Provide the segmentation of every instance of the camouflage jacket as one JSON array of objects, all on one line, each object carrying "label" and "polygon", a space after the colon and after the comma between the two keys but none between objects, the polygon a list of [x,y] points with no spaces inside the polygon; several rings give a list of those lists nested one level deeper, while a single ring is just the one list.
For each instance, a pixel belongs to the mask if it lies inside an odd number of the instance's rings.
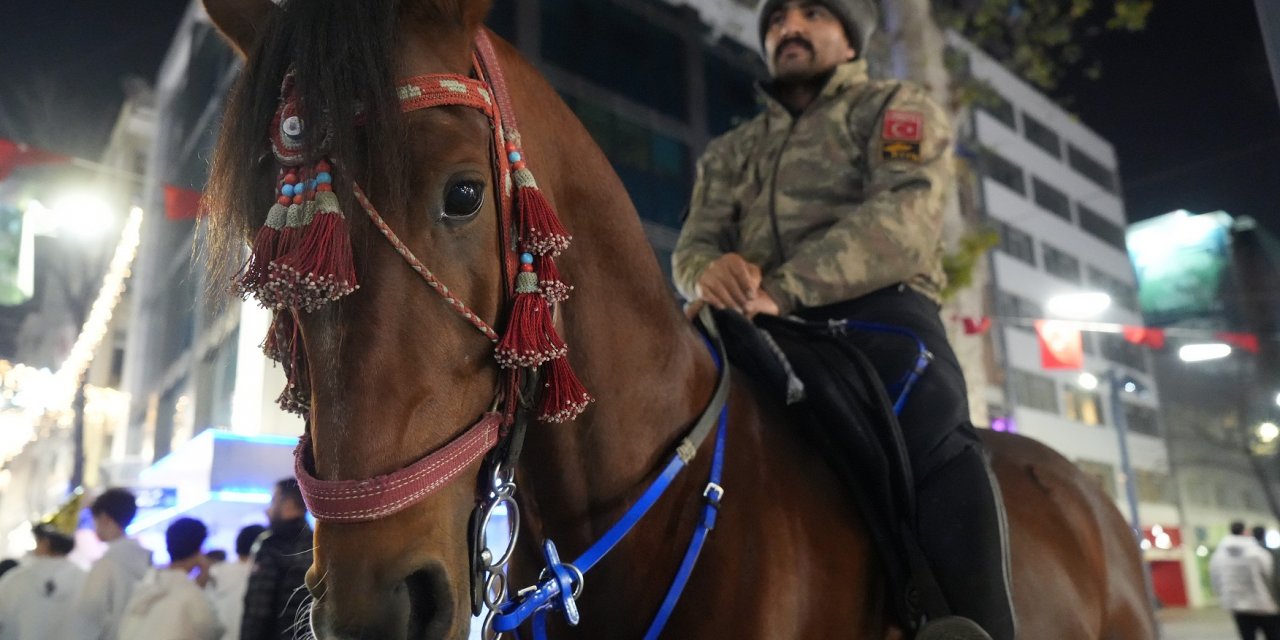
[{"label": "camouflage jacket", "polygon": [[811,106],[797,117],[762,90],[767,108],[756,117],[711,142],[699,162],[688,216],[672,258],[675,283],[684,296],[695,299],[697,280],[709,264],[724,253],[735,252],[763,269],[763,288],[777,302],[782,313],[851,300],[893,284],[906,283],[938,302],[945,283],[942,261],[943,209],[953,179],[952,132],[945,113],[920,87],[899,81],[869,81],[864,61],[841,64]]}]

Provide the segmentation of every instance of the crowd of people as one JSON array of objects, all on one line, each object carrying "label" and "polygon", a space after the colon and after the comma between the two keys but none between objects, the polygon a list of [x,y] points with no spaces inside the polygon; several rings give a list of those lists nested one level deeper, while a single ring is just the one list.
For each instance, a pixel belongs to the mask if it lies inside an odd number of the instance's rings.
[{"label": "crowd of people", "polygon": [[1222,607],[1232,613],[1242,640],[1255,640],[1260,631],[1266,640],[1280,640],[1280,573],[1277,569],[1278,554],[1267,547],[1265,540],[1266,528],[1254,527],[1249,535],[1243,522],[1237,521],[1230,524],[1230,533],[1222,539],[1210,559],[1209,570],[1212,587]]},{"label": "crowd of people", "polygon": [[146,638],[152,640],[293,640],[305,626],[305,574],[311,562],[312,534],[297,481],[289,477],[278,482],[266,513],[270,526],[249,525],[236,536],[235,560],[203,548],[209,533],[206,524],[194,518],[179,518],[170,523],[164,537],[170,563],[153,567],[151,552],[125,533],[137,513],[136,497],[124,488],[105,490],[91,505],[95,533],[108,547],[87,572],[67,558],[75,546],[74,533],[46,521],[33,526],[36,549],[24,559],[0,565],[0,640],[108,640]]}]

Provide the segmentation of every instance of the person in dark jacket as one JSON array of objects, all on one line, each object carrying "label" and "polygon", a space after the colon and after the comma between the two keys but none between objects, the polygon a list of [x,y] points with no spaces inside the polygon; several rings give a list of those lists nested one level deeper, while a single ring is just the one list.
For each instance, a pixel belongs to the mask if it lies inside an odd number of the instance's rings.
[{"label": "person in dark jacket", "polygon": [[254,558],[245,595],[240,640],[288,640],[305,635],[308,621],[298,619],[306,596],[304,580],[312,560],[312,531],[306,520],[307,511],[297,481],[291,477],[277,482],[267,514],[271,527],[260,537],[253,554]]}]

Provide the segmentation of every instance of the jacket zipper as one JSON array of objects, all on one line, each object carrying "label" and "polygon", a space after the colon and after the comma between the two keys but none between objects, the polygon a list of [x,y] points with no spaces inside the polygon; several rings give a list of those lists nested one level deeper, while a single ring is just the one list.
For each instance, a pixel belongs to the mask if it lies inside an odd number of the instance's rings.
[{"label": "jacket zipper", "polygon": [[769,211],[770,222],[776,250],[780,260],[779,265],[787,263],[788,257],[782,244],[776,208],[776,196],[778,176],[782,157],[787,147],[790,138],[804,113],[803,112],[793,118],[789,126],[786,134],[775,158],[774,164],[770,178]]}]

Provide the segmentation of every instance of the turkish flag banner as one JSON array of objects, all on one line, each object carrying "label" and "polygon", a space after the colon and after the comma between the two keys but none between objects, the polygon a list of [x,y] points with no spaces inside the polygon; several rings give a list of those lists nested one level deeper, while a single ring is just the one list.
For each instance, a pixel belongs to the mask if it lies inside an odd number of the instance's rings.
[{"label": "turkish flag banner", "polygon": [[1046,320],[1036,320],[1034,324],[1039,341],[1043,368],[1047,370],[1079,370],[1083,368],[1083,343],[1081,331],[1074,323]]},{"label": "turkish flag banner", "polygon": [[53,153],[31,147],[25,144],[4,139],[0,139],[0,180],[5,180],[17,167],[36,164],[64,163],[70,159],[66,156]]},{"label": "turkish flag banner", "polygon": [[163,189],[164,195],[165,215],[168,220],[177,220],[194,219],[198,217],[201,192],[194,190],[180,187],[170,184],[165,184]]},{"label": "turkish flag banner", "polygon": [[890,109],[885,113],[883,124],[882,138],[887,141],[918,142],[922,140],[924,127],[924,118],[922,113],[913,111],[897,110]]}]

